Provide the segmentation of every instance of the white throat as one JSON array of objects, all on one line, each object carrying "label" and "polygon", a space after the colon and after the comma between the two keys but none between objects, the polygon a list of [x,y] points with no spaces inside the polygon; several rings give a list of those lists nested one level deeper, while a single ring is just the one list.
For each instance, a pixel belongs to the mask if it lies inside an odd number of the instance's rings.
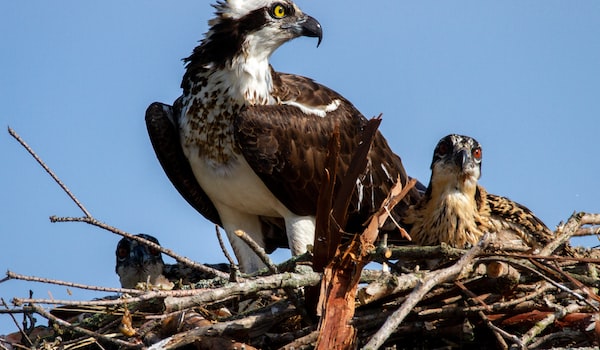
[{"label": "white throat", "polygon": [[[243,52],[232,59],[228,68],[226,80],[230,88],[228,92],[235,100],[242,101],[246,104],[255,105],[265,105],[275,103],[275,99],[270,95],[273,89],[273,84],[269,62],[269,58],[271,53],[276,47],[265,49],[263,39],[255,37],[251,35],[245,40]],[[263,48],[259,50],[259,39]]]}]

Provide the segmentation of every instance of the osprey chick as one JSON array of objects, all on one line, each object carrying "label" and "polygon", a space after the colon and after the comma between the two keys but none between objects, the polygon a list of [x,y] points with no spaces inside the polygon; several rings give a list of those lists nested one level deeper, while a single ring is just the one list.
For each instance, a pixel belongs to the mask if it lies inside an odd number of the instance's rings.
[{"label": "osprey chick", "polygon": [[[160,287],[164,289],[171,289],[173,284],[169,282],[163,274],[163,270],[165,265],[160,251],[134,240],[127,238],[123,238],[118,242],[115,254],[116,256],[116,262],[115,271],[119,276],[122,289],[123,288],[131,289],[135,288],[138,283],[143,283],[147,282],[151,285]],[[158,240],[153,236],[145,234],[138,234],[138,236],[154,243],[159,244]]]},{"label": "osprey chick", "polygon": [[461,248],[476,244],[485,232],[495,232],[505,239],[516,238],[530,247],[538,248],[548,242],[552,234],[548,228],[527,208],[507,198],[487,193],[478,183],[481,173],[482,151],[480,144],[471,137],[452,134],[441,139],[435,149],[431,166],[431,179],[425,194],[418,203],[409,209],[404,222],[412,225],[410,236],[418,245],[436,245],[444,243]]},{"label": "osprey chick", "polygon": [[[156,103],[147,108],[146,119],[149,134],[158,158],[166,173],[182,196],[205,217],[224,228],[244,273],[255,271],[265,266],[255,253],[234,234],[235,230],[243,230],[268,252],[278,247],[290,247],[294,256],[303,253],[314,240],[315,218],[318,194],[324,176],[328,142],[337,124],[340,130],[341,148],[339,166],[340,179],[346,171],[367,120],[350,102],[336,92],[305,77],[277,72],[269,65],[269,57],[279,46],[292,39],[303,36],[322,38],[321,25],[314,18],[303,13],[293,2],[286,0],[229,0],[216,3],[216,17],[209,21],[210,29],[200,44],[185,61],[187,65],[181,86],[184,93],[172,106]],[[392,152],[382,135],[378,133],[368,156],[368,168],[357,182],[353,199],[350,205],[347,232],[361,232],[363,222],[378,208],[397,179],[405,184],[408,179],[399,157]],[[414,189],[396,209],[395,218],[400,220],[406,208],[420,195]]]},{"label": "osprey chick", "polygon": [[[116,265],[115,270],[120,279],[121,287],[131,289],[136,287],[138,283],[148,283],[161,289],[172,289],[175,285],[171,282],[181,282],[184,284],[191,284],[203,279],[211,278],[212,276],[178,263],[176,264],[165,264],[162,258],[162,253],[158,250],[132,239],[127,238],[123,238],[118,242],[115,254],[116,256]],[[224,272],[229,272],[229,265],[225,264],[205,264],[206,266],[211,267]],[[138,236],[154,243],[160,245],[159,241],[153,236],[146,234],[138,234]]]}]

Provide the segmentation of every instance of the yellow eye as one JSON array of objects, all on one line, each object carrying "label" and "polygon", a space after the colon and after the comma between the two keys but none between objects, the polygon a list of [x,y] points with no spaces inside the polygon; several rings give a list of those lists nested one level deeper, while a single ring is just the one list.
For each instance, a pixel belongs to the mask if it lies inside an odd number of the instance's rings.
[{"label": "yellow eye", "polygon": [[287,11],[285,7],[279,3],[272,8],[272,16],[275,18],[282,18],[286,16],[287,15]]}]

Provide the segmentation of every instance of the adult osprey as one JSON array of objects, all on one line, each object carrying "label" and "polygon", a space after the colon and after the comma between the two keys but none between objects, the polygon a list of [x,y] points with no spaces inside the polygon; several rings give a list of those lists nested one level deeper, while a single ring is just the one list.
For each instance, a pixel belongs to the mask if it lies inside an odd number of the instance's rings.
[{"label": "adult osprey", "polygon": [[[289,247],[294,255],[303,253],[314,240],[316,206],[321,182],[324,177],[328,141],[335,127],[339,125],[341,144],[339,163],[340,177],[345,173],[367,120],[350,102],[336,92],[305,77],[277,72],[269,65],[269,57],[281,44],[300,36],[322,38],[322,29],[318,21],[302,12],[293,2],[285,0],[229,0],[216,3],[216,17],[209,21],[210,29],[188,59],[182,83],[183,95],[171,106],[154,102],[146,112],[147,128],[157,156],[168,176],[184,198],[204,216],[225,229],[243,271],[252,272],[264,266],[256,254],[233,233],[237,230],[243,230],[268,251],[278,247]],[[399,157],[392,152],[383,136],[378,133],[370,150],[367,169],[357,182],[353,199],[349,209],[348,232],[360,232],[363,223],[379,206],[397,179],[405,184],[408,178]],[[414,189],[396,209],[397,219],[419,195]]]}]

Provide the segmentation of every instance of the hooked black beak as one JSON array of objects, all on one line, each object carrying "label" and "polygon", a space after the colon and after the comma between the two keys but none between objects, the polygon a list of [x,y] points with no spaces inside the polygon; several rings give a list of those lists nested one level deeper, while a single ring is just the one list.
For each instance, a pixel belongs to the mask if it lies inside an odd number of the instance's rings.
[{"label": "hooked black beak", "polygon": [[464,169],[465,165],[469,162],[469,153],[464,149],[461,150],[455,154],[454,160],[457,165],[462,169]]},{"label": "hooked black beak", "polygon": [[317,47],[319,46],[322,40],[322,28],[319,22],[314,18],[310,16],[306,15],[299,24],[301,28],[301,35],[309,37],[317,37],[318,39]]}]

